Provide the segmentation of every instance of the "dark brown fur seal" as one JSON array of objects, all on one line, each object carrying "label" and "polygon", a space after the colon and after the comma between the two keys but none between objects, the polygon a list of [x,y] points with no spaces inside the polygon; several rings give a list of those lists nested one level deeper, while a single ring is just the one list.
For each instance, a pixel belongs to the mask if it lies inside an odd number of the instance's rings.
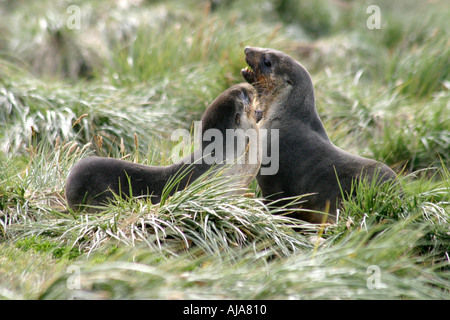
[{"label": "dark brown fur seal", "polygon": [[[265,128],[268,137],[273,133],[272,129],[278,129],[279,139],[279,162],[279,171],[272,175],[257,174],[257,180],[263,195],[267,199],[274,200],[306,194],[313,194],[305,197],[306,202],[301,204],[301,208],[329,212],[328,221],[333,222],[342,197],[341,188],[344,193],[349,193],[353,181],[366,176],[369,182],[375,177],[379,183],[396,179],[396,174],[384,164],[349,153],[335,146],[330,140],[316,110],[313,84],[308,72],[300,63],[284,53],[276,50],[261,48],[245,47],[245,59],[249,66],[241,71],[244,78],[256,88],[256,103],[262,110],[262,119],[258,124],[261,137]],[[300,219],[315,223],[324,222],[324,214],[305,211],[292,214]],[[263,149],[267,143],[267,150],[263,151],[261,172],[265,164],[265,154],[270,154],[274,147],[268,138],[261,144]],[[285,204],[282,200],[278,204]]]},{"label": "dark brown fur seal", "polygon": [[[178,187],[178,191],[183,189],[200,176],[209,170],[212,165],[223,168],[231,154],[236,162],[225,169],[225,175],[239,176],[237,187],[246,188],[255,176],[259,169],[259,153],[255,154],[255,143],[258,151],[259,137],[253,138],[245,135],[249,131],[259,133],[253,114],[253,104],[254,88],[245,82],[234,86],[225,91],[214,100],[204,113],[202,119],[202,137],[207,133],[209,129],[213,129],[212,133],[220,134],[223,138],[223,150],[227,150],[227,145],[232,139],[234,148],[230,154],[221,153],[211,149],[211,141],[202,141],[201,150],[197,150],[183,160],[168,166],[149,166],[111,158],[93,157],[88,157],[78,162],[69,173],[66,183],[66,189],[65,193],[68,206],[75,211],[85,208],[89,211],[96,210],[85,206],[97,206],[105,204],[113,197],[113,193],[129,197],[131,188],[131,195],[135,197],[142,196],[146,197],[151,196],[152,203],[159,203],[164,188],[169,180],[179,174],[185,174]],[[236,133],[238,143],[234,145],[234,137],[230,138],[227,134],[228,129]],[[205,156],[211,156],[210,161],[205,161]],[[206,155],[206,150],[211,153]],[[172,194],[177,190],[172,190]]]}]

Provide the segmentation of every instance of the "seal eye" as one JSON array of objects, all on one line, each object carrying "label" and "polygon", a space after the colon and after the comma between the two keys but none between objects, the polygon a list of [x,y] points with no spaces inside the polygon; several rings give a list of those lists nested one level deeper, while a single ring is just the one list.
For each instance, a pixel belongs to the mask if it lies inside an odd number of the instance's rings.
[{"label": "seal eye", "polygon": [[240,113],[236,113],[235,118],[235,122],[238,127],[240,124]]},{"label": "seal eye", "polygon": [[266,67],[270,68],[271,66],[271,61],[266,58],[264,58],[263,62]]}]

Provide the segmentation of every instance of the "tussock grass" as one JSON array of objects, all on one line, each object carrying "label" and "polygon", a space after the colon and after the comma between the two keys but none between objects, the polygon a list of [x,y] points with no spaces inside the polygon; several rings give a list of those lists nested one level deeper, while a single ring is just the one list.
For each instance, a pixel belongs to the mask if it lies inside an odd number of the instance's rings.
[{"label": "tussock grass", "polygon": [[373,85],[368,89],[363,69],[355,73],[340,73],[328,70],[316,76],[316,86],[317,106],[331,139],[340,147],[384,162],[393,167],[399,172],[403,170],[410,173],[432,166],[449,166],[450,129],[449,96],[447,91],[438,91],[433,98],[426,100],[413,100],[402,95],[397,92],[388,92],[384,86]]},{"label": "tussock grass", "polygon": [[[170,128],[174,129],[181,126],[183,118],[179,119],[174,116],[177,101],[161,97],[161,101],[148,101],[155,94],[144,87],[136,88],[132,90],[122,89],[106,86],[95,86],[90,89],[60,87],[56,90],[51,86],[41,83],[31,85],[20,83],[10,83],[2,92],[3,104],[6,110],[2,137],[3,151],[14,153],[21,152],[31,143],[45,142],[53,144],[58,139],[66,141],[76,139],[83,144],[90,142],[95,143],[96,152],[100,155],[118,155],[122,138],[126,153],[135,147],[134,133],[139,137],[147,137],[141,141],[143,152],[147,152],[149,148],[147,142],[169,136]],[[100,137],[102,141],[93,140]]]},{"label": "tussock grass", "polygon": [[[420,241],[422,230],[408,225],[409,221],[378,235],[361,231],[356,231],[344,241],[307,254],[299,254],[284,260],[265,261],[259,247],[217,255],[197,257],[183,256],[176,259],[171,258],[155,261],[153,256],[144,251],[133,252],[133,263],[127,254],[122,254],[118,260],[107,264],[80,265],[83,285],[79,290],[67,290],[68,275],[61,275],[40,297],[44,299],[65,298],[70,297],[111,299],[132,298],[159,299],[350,299],[444,299],[448,288],[448,274],[438,270],[439,266],[423,266],[420,258],[413,262],[408,255],[411,250],[411,245]],[[379,268],[380,274],[379,282],[371,282],[367,275],[371,275],[370,266]]]}]

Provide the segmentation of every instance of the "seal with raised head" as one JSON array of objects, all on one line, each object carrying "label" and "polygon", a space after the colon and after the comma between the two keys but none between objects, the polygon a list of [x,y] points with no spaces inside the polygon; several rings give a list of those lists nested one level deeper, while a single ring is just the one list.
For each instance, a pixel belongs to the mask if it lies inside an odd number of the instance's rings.
[{"label": "seal with raised head", "polygon": [[[324,222],[324,215],[313,211],[329,212],[327,222],[335,221],[336,210],[342,200],[342,193],[349,193],[355,180],[365,179],[370,182],[382,183],[396,179],[396,174],[385,164],[347,152],[334,145],[329,139],[315,106],[314,88],[310,75],[302,65],[287,54],[276,50],[265,48],[245,47],[245,59],[249,67],[240,71],[246,81],[253,85],[256,90],[256,103],[261,119],[258,123],[261,136],[264,140],[261,164],[261,170],[256,177],[264,198],[277,201],[279,206],[287,203],[279,199],[307,194],[301,207],[309,210],[294,212],[293,216],[312,223]],[[277,146],[279,163],[278,170],[274,175],[261,174],[266,162],[265,156],[274,150],[273,140],[269,138],[275,129],[278,136]],[[267,131],[267,136],[263,138],[263,131]]]},{"label": "seal with raised head", "polygon": [[114,198],[114,194],[129,197],[151,197],[152,203],[159,203],[164,189],[168,181],[176,177],[181,178],[177,189],[171,189],[171,194],[186,187],[193,181],[209,170],[214,166],[213,171],[222,169],[232,182],[237,192],[244,192],[259,170],[260,165],[258,128],[254,117],[253,100],[255,89],[247,83],[241,83],[226,90],[215,99],[205,111],[201,119],[202,129],[201,147],[180,161],[168,166],[150,166],[117,159],[92,156],[80,160],[69,173],[66,183],[65,195],[69,207],[76,211],[83,209],[90,211],[96,211],[92,207],[106,204],[108,200]]}]

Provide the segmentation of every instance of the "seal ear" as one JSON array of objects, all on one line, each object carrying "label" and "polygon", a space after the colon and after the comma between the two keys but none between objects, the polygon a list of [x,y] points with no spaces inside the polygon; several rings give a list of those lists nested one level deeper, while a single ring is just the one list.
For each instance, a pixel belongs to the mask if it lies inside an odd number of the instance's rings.
[{"label": "seal ear", "polygon": [[238,127],[240,124],[240,115],[241,117],[240,113],[237,112],[235,115],[235,123]]}]

